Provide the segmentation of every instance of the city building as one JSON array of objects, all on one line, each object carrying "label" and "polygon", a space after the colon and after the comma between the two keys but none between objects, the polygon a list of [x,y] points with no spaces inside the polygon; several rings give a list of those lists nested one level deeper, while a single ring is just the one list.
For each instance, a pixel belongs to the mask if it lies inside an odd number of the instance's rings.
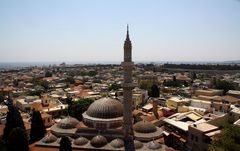
[{"label": "city building", "polygon": [[218,127],[207,123],[201,123],[197,124],[191,125],[188,127],[188,140],[187,145],[189,149],[189,150],[194,151],[206,151],[208,150],[208,146],[212,140],[212,139],[215,135],[220,133],[220,131]]}]

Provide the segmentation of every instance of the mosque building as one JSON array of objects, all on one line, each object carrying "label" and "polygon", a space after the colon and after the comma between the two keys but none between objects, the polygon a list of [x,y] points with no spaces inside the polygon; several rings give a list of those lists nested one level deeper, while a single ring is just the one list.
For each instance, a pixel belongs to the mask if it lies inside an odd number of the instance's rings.
[{"label": "mosque building", "polygon": [[90,105],[86,112],[82,113],[83,119],[82,123],[76,119],[72,117],[68,116],[52,126],[50,132],[42,139],[35,144],[36,147],[59,147],[59,143],[62,136],[68,136],[72,143],[72,148],[75,150],[114,150],[118,151],[127,150],[157,150],[164,151],[168,149],[168,147],[155,141],[153,141],[163,136],[163,131],[161,128],[157,127],[150,122],[146,121],[141,121],[133,124],[132,110],[133,112],[132,91],[134,87],[132,80],[132,72],[134,65],[132,61],[132,45],[129,36],[129,31],[127,26],[127,34],[126,39],[124,45],[124,62],[122,62],[122,66],[124,71],[123,94],[123,104],[118,100],[109,97],[105,97],[95,101]]}]

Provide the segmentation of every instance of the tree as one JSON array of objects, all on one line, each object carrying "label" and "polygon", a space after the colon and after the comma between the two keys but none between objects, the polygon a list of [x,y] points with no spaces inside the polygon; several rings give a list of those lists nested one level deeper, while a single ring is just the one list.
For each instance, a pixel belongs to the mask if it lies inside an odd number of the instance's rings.
[{"label": "tree", "polygon": [[34,86],[40,86],[46,90],[47,89],[49,89],[49,82],[45,80],[41,80],[39,79],[33,78],[32,82]]},{"label": "tree", "polygon": [[29,151],[28,142],[28,138],[25,130],[19,127],[15,128],[14,128],[11,132],[8,138],[7,143],[7,151]]},{"label": "tree", "polygon": [[140,83],[140,87],[139,85],[140,88],[148,91],[148,95],[152,94],[151,93],[151,88],[153,84],[153,82],[149,80],[142,80]]},{"label": "tree", "polygon": [[77,101],[72,102],[72,104],[68,106],[68,114],[73,117],[77,118],[78,120],[82,120],[82,114],[87,110],[91,103],[93,103],[93,100],[89,99],[80,99]]},{"label": "tree", "polygon": [[0,103],[4,101],[4,95],[3,91],[0,91]]},{"label": "tree", "polygon": [[110,85],[108,89],[110,90],[108,91],[114,90],[115,91],[119,89],[120,87],[121,89],[121,85],[116,83],[114,83]]},{"label": "tree", "polygon": [[72,102],[72,97],[70,97],[68,96],[65,100],[69,107],[70,105],[71,107],[73,100]]},{"label": "tree", "polygon": [[194,72],[191,73],[192,80],[195,80],[197,77],[196,73]]},{"label": "tree", "polygon": [[177,81],[176,78],[175,74],[173,77],[173,80],[171,81],[176,82]]},{"label": "tree", "polygon": [[50,82],[44,80],[40,82],[40,84],[43,88],[44,86],[45,91],[46,90],[50,88],[49,83]]},{"label": "tree", "polygon": [[93,83],[101,83],[101,80],[99,79],[95,79],[94,78]]},{"label": "tree", "polygon": [[226,92],[228,92],[230,90],[234,90],[235,89],[234,85],[230,82],[223,80],[218,80],[215,85],[215,88],[218,89],[222,89],[224,94],[226,94]]},{"label": "tree", "polygon": [[42,92],[43,93],[45,92],[42,90],[29,90],[28,92],[27,90],[27,95],[34,96],[41,96]]},{"label": "tree", "polygon": [[30,143],[32,143],[39,140],[44,137],[45,133],[46,133],[46,129],[44,124],[43,121],[43,120],[39,111],[33,111],[32,115],[31,124],[30,139]]},{"label": "tree", "polygon": [[9,107],[8,105],[8,110],[7,115],[5,127],[4,129],[3,140],[6,142],[8,138],[11,131],[15,128],[19,127],[25,130],[25,127],[21,116],[20,113],[17,108],[12,105],[10,105]]},{"label": "tree", "polygon": [[72,151],[71,142],[68,137],[64,136],[61,138],[59,151]]},{"label": "tree", "polygon": [[157,85],[155,84],[153,84],[151,88],[151,92],[150,97],[159,97],[159,89]]},{"label": "tree", "polygon": [[212,142],[210,146],[209,144],[209,151],[239,151],[240,147],[240,128],[237,127],[233,125],[228,124],[222,129],[220,133],[215,136],[214,137]]},{"label": "tree", "polygon": [[97,71],[89,71],[88,74],[88,76],[92,77],[97,75]]},{"label": "tree", "polygon": [[179,87],[180,87],[180,83],[177,81],[173,79],[175,81],[164,81],[163,85],[166,86]]},{"label": "tree", "polygon": [[18,84],[18,79],[15,79],[13,80],[13,84],[16,88],[17,87],[19,83]]},{"label": "tree", "polygon": [[211,81],[212,83],[211,82],[212,85],[210,86],[215,87],[217,82],[217,79],[214,75],[214,78],[213,76]]},{"label": "tree", "polygon": [[71,83],[69,84],[74,84],[75,82],[74,78],[72,76],[68,76],[65,80],[65,81]]},{"label": "tree", "polygon": [[82,76],[86,76],[88,74],[84,71],[81,71],[80,74]]},{"label": "tree", "polygon": [[46,77],[52,77],[52,72],[48,71],[46,71],[45,76]]}]

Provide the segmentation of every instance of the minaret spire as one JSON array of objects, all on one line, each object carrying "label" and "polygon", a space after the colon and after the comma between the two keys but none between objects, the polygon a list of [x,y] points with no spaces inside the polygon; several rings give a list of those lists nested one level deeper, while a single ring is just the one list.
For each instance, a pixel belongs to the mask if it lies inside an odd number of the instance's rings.
[{"label": "minaret spire", "polygon": [[124,61],[130,62],[132,61],[131,57],[132,59],[132,52],[131,54],[132,50],[132,46],[129,36],[129,26],[127,23],[127,33],[126,38],[124,44]]},{"label": "minaret spire", "polygon": [[123,87],[123,104],[124,108],[123,117],[123,129],[125,145],[125,150],[131,151],[135,151],[134,144],[134,140],[133,142],[134,137],[133,130],[133,122],[132,124],[133,119],[132,112],[133,108],[132,93],[132,89],[134,88],[134,84],[132,82],[132,72],[134,64],[132,61],[132,45],[129,36],[129,27],[127,24],[127,32],[126,39],[124,43],[124,60],[122,63],[122,65],[124,73],[124,79],[122,87]]},{"label": "minaret spire", "polygon": [[130,40],[129,35],[129,25],[127,23],[127,35],[126,40]]}]

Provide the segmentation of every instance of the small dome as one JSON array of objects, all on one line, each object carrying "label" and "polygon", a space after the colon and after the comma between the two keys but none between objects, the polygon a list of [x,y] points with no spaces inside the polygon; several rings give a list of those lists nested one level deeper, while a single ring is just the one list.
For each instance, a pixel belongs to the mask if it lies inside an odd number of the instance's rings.
[{"label": "small dome", "polygon": [[111,118],[115,118],[123,116],[123,106],[118,100],[106,97],[104,98],[100,98],[102,99],[97,100],[91,104],[86,112],[87,115],[96,118],[101,118],[106,119]]},{"label": "small dome", "polygon": [[76,119],[72,117],[69,116],[63,119],[59,122],[57,123],[57,127],[63,129],[69,129],[76,128],[77,124],[78,126],[79,121]]},{"label": "small dome", "polygon": [[153,141],[152,141],[148,143],[148,148],[154,150],[161,148],[161,144],[157,142]]},{"label": "small dome", "polygon": [[143,147],[143,146],[142,142],[138,141],[139,140],[134,140],[134,143],[135,149],[139,149]]},{"label": "small dome", "polygon": [[135,123],[133,127],[136,132],[143,133],[150,133],[158,131],[157,130],[156,126],[151,123],[152,122],[144,121],[140,121],[136,123],[136,125]]},{"label": "small dome", "polygon": [[89,140],[87,138],[83,137],[78,137],[80,138],[75,139],[73,143],[76,145],[81,146],[87,144]]},{"label": "small dome", "polygon": [[90,142],[93,147],[102,147],[106,145],[108,143],[106,138],[105,137],[101,135],[96,135],[98,136],[93,137],[91,141],[92,142]]},{"label": "small dome", "polygon": [[120,148],[124,146],[124,141],[121,139],[117,138],[113,140],[110,142],[110,145],[115,148]]},{"label": "small dome", "polygon": [[42,140],[43,143],[52,143],[56,141],[57,139],[57,137],[50,133],[48,133]]}]

